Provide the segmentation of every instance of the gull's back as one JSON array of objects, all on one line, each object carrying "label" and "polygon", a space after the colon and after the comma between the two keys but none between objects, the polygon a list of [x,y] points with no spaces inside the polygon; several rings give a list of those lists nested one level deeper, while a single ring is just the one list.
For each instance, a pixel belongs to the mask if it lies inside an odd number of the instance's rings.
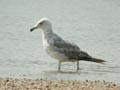
[{"label": "gull's back", "polygon": [[80,50],[80,48],[76,45],[72,43],[68,42],[64,40],[56,34],[54,32],[53,35],[50,36],[48,41],[49,45],[49,47],[47,49],[48,54],[53,57],[57,59],[61,59],[62,57],[62,61],[74,61],[79,60],[79,59],[87,56],[88,57],[90,56],[86,53]]}]

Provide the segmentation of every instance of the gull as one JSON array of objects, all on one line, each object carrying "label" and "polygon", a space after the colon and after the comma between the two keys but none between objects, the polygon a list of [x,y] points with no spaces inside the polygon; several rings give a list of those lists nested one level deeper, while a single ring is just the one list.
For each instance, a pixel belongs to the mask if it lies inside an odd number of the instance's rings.
[{"label": "gull", "polygon": [[52,24],[50,20],[46,18],[43,18],[41,19],[36,23],[34,27],[30,29],[31,32],[36,29],[40,29],[42,32],[42,39],[44,48],[48,55],[49,55],[54,58],[58,60],[59,64],[58,62],[58,71],[61,71],[61,63],[64,62],[77,62],[77,72],[79,69],[79,61],[83,60],[84,61],[88,61],[98,63],[104,64],[105,60],[100,59],[92,57],[92,56],[85,52],[80,49],[76,44],[68,42],[69,41],[66,41],[59,36],[55,33],[53,32],[52,28]]}]

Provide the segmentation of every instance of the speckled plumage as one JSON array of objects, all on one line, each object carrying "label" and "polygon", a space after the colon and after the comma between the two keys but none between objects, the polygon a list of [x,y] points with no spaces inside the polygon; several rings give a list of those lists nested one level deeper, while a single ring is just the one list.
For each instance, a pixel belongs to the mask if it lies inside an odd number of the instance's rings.
[{"label": "speckled plumage", "polygon": [[30,31],[34,31],[32,30],[39,28],[43,31],[42,32],[43,45],[47,53],[52,57],[58,60],[59,61],[59,65],[58,69],[60,70],[61,62],[67,62],[65,61],[73,62],[77,61],[77,72],[79,69],[79,62],[80,60],[89,61],[100,63],[106,62],[105,61],[100,59],[94,58],[89,55],[85,52],[81,50],[80,49],[76,44],[71,43],[64,40],[56,34],[54,33],[52,29],[52,25],[50,21],[46,18],[42,18],[44,19],[40,19],[37,23]]}]

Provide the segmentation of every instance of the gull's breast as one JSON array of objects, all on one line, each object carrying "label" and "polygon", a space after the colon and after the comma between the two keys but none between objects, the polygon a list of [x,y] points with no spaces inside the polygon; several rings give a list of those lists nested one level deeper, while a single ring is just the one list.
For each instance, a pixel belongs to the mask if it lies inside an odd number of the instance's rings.
[{"label": "gull's breast", "polygon": [[47,38],[46,39],[44,33],[42,33],[42,40],[44,49],[45,49],[50,46],[49,45]]},{"label": "gull's breast", "polygon": [[47,53],[47,54],[56,59],[62,62],[67,61],[68,61],[68,57],[67,56],[60,52],[58,51],[60,50],[56,49],[57,48],[53,45],[51,44],[54,42],[54,38],[56,37],[53,37],[45,38],[44,33],[42,39],[43,40],[43,44],[44,48]]}]

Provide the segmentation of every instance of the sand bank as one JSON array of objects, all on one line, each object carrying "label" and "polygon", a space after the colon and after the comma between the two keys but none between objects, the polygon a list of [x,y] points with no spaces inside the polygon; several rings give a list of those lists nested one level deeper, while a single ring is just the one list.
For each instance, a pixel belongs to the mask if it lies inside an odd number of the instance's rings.
[{"label": "sand bank", "polygon": [[44,80],[40,79],[42,80],[36,79],[38,80],[25,79],[21,79],[5,78],[0,78],[0,90],[120,90],[120,84],[110,83],[112,82],[98,81],[91,81],[85,80],[87,81],[70,80]]}]

